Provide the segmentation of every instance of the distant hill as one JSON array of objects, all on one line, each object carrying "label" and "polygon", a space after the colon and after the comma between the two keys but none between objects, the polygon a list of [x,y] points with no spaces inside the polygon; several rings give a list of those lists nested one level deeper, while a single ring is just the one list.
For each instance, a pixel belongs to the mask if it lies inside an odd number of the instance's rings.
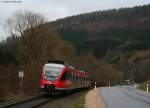
[{"label": "distant hill", "polygon": [[133,8],[128,8],[114,9],[102,11],[98,11],[96,12],[83,14],[75,16],[68,17],[63,19],[60,19],[52,23],[58,28],[61,29],[66,29],[81,30],[85,30],[95,32],[105,31],[110,30],[113,28],[123,28],[138,29],[142,29],[143,27],[148,28],[146,27],[150,27],[149,22],[150,24],[150,19],[149,21],[150,15],[150,5],[146,5],[142,6],[137,6]]},{"label": "distant hill", "polygon": [[96,56],[99,57],[104,57],[107,52],[108,51],[113,49],[114,50],[119,50],[126,52],[126,51],[139,50],[145,50],[150,48],[150,5],[146,5],[142,6],[138,6],[131,8],[127,8],[115,9],[100,11],[73,16],[62,19],[57,20],[53,22],[48,23],[54,26],[57,30],[62,38],[68,41],[74,45],[78,50],[79,53],[82,53],[82,51],[93,51]]}]

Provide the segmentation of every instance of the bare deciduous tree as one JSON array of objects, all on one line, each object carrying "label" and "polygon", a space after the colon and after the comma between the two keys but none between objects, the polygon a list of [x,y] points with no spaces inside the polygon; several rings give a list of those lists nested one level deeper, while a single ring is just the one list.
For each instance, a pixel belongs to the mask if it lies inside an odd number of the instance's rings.
[{"label": "bare deciduous tree", "polygon": [[[45,18],[41,15],[26,11],[25,12],[20,11],[16,13],[9,19],[8,19],[7,23],[9,30],[10,33],[14,40],[16,40],[17,44],[16,42],[17,52],[16,57],[20,65],[22,66],[26,73],[25,74],[27,79],[26,82],[27,86],[26,88],[35,88],[35,84],[39,83],[38,82],[39,73],[41,70],[42,65],[49,59],[51,58],[62,59],[68,60],[75,52],[75,50],[73,46],[66,42],[64,42],[60,39],[58,35],[52,27],[49,26],[51,25],[46,24],[46,22]],[[32,86],[28,86],[29,84]],[[30,82],[30,83],[27,82],[31,81]]]},{"label": "bare deciduous tree", "polygon": [[23,37],[25,35],[23,35],[25,30],[27,30],[31,28],[33,28],[41,24],[44,24],[46,22],[46,18],[40,14],[29,12],[31,11],[17,11],[16,13],[12,15],[12,17],[7,20],[8,32],[9,30],[10,35],[14,36],[17,37],[15,36],[19,36]]}]

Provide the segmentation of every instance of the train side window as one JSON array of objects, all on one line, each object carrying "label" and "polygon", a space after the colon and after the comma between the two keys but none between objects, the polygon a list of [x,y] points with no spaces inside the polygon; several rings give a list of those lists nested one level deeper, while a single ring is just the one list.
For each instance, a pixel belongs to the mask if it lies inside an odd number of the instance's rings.
[{"label": "train side window", "polygon": [[79,82],[80,82],[80,78],[81,78],[79,74],[78,77]]},{"label": "train side window", "polygon": [[61,78],[61,80],[66,80],[67,76],[67,72],[63,73],[63,74]]},{"label": "train side window", "polygon": [[72,71],[71,73],[71,79],[73,83],[74,81],[74,75]]},{"label": "train side window", "polygon": [[70,71],[68,71],[67,74],[67,78],[68,80],[72,80],[72,76]]},{"label": "train side window", "polygon": [[75,83],[77,83],[77,75],[75,73],[74,78]]},{"label": "train side window", "polygon": [[76,74],[74,74],[74,81],[76,84]]},{"label": "train side window", "polygon": [[71,80],[71,72],[67,71],[68,72],[65,72],[62,76],[61,80]]},{"label": "train side window", "polygon": [[79,83],[79,74],[77,74],[77,83]]},{"label": "train side window", "polygon": [[82,81],[84,81],[84,76],[82,76]]},{"label": "train side window", "polygon": [[77,83],[79,83],[79,77],[77,73]]}]

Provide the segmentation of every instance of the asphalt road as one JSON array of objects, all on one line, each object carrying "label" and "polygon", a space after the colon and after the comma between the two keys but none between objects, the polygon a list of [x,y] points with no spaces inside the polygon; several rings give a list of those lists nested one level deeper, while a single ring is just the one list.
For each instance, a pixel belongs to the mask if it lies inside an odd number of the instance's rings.
[{"label": "asphalt road", "polygon": [[132,87],[121,87],[117,86],[119,87],[108,87],[100,88],[99,93],[104,101],[105,104],[107,108],[150,108],[150,93],[148,94],[144,92],[137,90]]}]

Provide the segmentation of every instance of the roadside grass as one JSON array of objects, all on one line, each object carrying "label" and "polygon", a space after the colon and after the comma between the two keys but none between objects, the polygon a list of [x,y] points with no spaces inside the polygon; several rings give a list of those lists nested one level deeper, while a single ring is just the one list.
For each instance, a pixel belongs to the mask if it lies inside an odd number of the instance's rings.
[{"label": "roadside grass", "polygon": [[85,108],[85,94],[83,94],[83,95],[79,97],[79,98],[74,101],[70,107],[71,108]]},{"label": "roadside grass", "polygon": [[149,84],[149,93],[150,91],[150,80],[148,81],[147,81],[139,85],[138,89],[145,91],[147,90],[147,84]]}]

